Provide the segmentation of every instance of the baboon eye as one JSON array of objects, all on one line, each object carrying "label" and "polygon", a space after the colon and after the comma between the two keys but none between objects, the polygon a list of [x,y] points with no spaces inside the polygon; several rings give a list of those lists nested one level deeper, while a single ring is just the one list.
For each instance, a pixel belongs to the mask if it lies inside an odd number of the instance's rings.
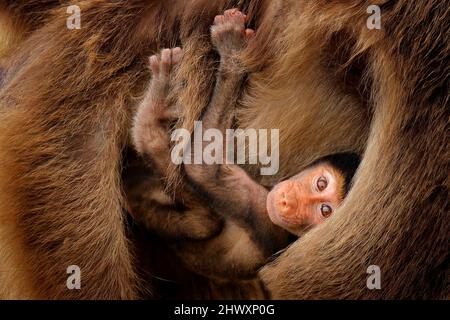
[{"label": "baboon eye", "polygon": [[317,187],[319,191],[323,191],[327,188],[328,184],[328,182],[326,178],[324,177],[320,177],[317,181]]},{"label": "baboon eye", "polygon": [[333,211],[333,210],[329,205],[323,204],[322,203],[321,209],[321,213],[324,218],[329,218],[331,215]]}]

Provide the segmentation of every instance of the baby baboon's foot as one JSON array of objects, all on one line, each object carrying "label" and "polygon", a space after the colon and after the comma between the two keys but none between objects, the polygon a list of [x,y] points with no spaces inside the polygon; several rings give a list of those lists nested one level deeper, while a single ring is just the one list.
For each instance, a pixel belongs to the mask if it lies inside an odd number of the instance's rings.
[{"label": "baby baboon's foot", "polygon": [[221,56],[228,56],[242,49],[245,45],[248,39],[253,36],[254,32],[253,30],[244,28],[247,18],[247,16],[237,9],[232,9],[225,11],[224,15],[219,15],[215,17],[214,25],[212,26],[211,31],[212,40],[218,51]]},{"label": "baby baboon's foot", "polygon": [[150,57],[150,66],[152,73],[152,80],[150,89],[152,97],[159,101],[163,100],[166,98],[169,85],[170,74],[173,66],[180,62],[182,54],[182,49],[178,47],[173,49],[163,49],[160,55],[154,55]]}]

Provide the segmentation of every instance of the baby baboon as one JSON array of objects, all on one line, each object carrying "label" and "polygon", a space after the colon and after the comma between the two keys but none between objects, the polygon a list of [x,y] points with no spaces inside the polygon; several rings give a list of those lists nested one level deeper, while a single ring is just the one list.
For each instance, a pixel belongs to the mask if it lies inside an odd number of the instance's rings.
[{"label": "baby baboon", "polygon": [[[205,240],[201,242],[178,242],[178,252],[193,269],[214,276],[218,270],[220,276],[252,275],[271,255],[288,244],[289,238],[284,229],[296,235],[301,235],[306,231],[330,217],[334,209],[340,205],[357,164],[352,165],[350,173],[341,166],[333,165],[343,156],[335,156],[319,162],[290,179],[279,184],[270,192],[250,178],[241,167],[233,165],[185,165],[188,183],[182,196],[183,204],[174,203],[159,187],[159,183],[149,183],[146,194],[153,200],[147,205],[133,203],[140,213],[137,217],[150,229],[169,238]],[[179,118],[180,107],[169,106],[168,96],[170,71],[181,59],[182,50],[178,47],[174,49],[164,49],[159,56],[151,56],[150,63],[153,76],[147,95],[137,113],[133,130],[134,142],[138,151],[148,156],[156,168],[165,176],[178,169],[170,158],[169,123]],[[244,76],[235,57],[253,34],[253,30],[245,29],[245,15],[237,10],[227,10],[223,16],[217,16],[212,30],[212,39],[221,57],[215,90],[211,102],[202,119],[204,128],[218,128],[223,133],[233,125],[233,102]],[[222,230],[218,229],[219,222],[213,208],[226,223]],[[155,211],[162,206],[172,207],[162,214]],[[232,241],[245,237],[246,241]],[[198,194],[206,201],[199,201]],[[136,193],[142,193],[141,185]],[[215,263],[210,263],[213,255]],[[207,240],[208,235],[215,237]]]}]

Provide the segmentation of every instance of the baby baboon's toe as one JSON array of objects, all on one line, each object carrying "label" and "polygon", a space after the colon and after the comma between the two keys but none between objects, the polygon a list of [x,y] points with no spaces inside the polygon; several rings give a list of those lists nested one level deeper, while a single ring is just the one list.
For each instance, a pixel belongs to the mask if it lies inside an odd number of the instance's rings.
[{"label": "baby baboon's toe", "polygon": [[224,56],[231,54],[236,51],[241,50],[245,45],[247,40],[253,37],[254,31],[250,29],[246,29],[245,25],[247,20],[247,16],[237,9],[231,9],[226,11],[223,15],[219,15],[215,17],[214,24],[211,29],[211,34],[212,40],[220,54]]}]

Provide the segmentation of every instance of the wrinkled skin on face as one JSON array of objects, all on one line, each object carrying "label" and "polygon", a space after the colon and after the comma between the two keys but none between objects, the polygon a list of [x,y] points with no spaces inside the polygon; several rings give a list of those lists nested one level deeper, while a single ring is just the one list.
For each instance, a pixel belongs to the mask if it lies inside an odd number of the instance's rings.
[{"label": "wrinkled skin on face", "polygon": [[323,222],[330,217],[343,201],[344,195],[345,180],[341,172],[328,163],[323,162],[305,170],[290,179],[277,184],[267,197],[267,211],[273,223],[283,228],[296,235],[300,235],[311,228]]}]

